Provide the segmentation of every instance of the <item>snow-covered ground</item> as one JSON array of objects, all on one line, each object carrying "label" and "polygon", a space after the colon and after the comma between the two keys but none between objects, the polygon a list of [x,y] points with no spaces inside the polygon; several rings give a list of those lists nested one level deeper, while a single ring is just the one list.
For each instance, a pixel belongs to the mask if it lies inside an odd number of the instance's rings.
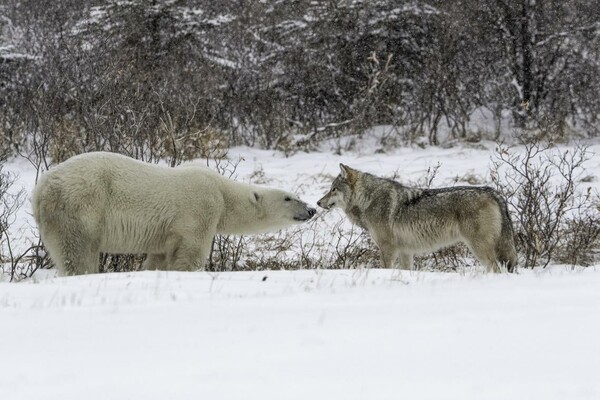
[{"label": "snow-covered ground", "polygon": [[0,283],[0,317],[2,334],[0,344],[0,390],[4,400],[65,399],[347,399],[501,399],[600,399],[600,268],[573,271],[553,266],[550,270],[509,275],[438,273],[411,273],[383,270],[232,272],[215,274],[153,272],[109,274],[68,278],[41,278],[17,284]]},{"label": "snow-covered ground", "polygon": [[[40,271],[32,278],[18,283],[0,282],[0,399],[9,399],[256,399],[474,399],[600,399],[600,266],[583,269],[552,265],[548,269],[490,276],[473,267],[455,273],[394,271],[362,268],[332,271],[325,264],[319,270],[206,273],[141,272],[57,278],[52,271]],[[235,173],[237,180],[254,181],[294,191],[313,204],[326,191],[341,162],[361,170],[413,182],[425,176],[428,168],[440,164],[434,186],[464,184],[467,176],[488,183],[493,145],[439,149],[401,148],[381,154],[373,152],[377,145],[366,140],[353,151],[335,155],[327,151],[288,157],[272,152],[237,147],[230,152],[231,159],[243,158]],[[14,159],[6,167],[20,174],[17,186],[32,190],[34,175],[26,162]],[[586,164],[586,184],[598,189],[600,157],[594,156]],[[21,230],[24,245],[31,220],[27,206],[20,213],[14,229]],[[325,215],[323,222],[343,219],[336,210]],[[316,222],[310,228],[325,231]],[[597,154],[600,145],[589,149]]]}]

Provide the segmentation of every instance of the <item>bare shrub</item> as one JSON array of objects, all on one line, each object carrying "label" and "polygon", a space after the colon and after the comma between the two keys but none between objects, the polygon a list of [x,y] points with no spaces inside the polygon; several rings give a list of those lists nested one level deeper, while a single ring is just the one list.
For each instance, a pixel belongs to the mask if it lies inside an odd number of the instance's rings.
[{"label": "bare shrub", "polygon": [[221,235],[215,235],[211,248],[211,252],[208,263],[207,268],[210,271],[231,271],[244,269],[241,263],[242,257],[247,249],[247,239],[243,236]]},{"label": "bare shrub", "polygon": [[228,138],[221,132],[209,126],[202,129],[197,129],[187,134],[177,137],[171,133],[175,130],[171,128],[164,128],[169,132],[168,139],[163,145],[165,154],[172,159],[184,161],[189,161],[199,157],[204,158],[214,158],[221,159],[226,156],[229,146]]},{"label": "bare shrub", "polygon": [[25,194],[22,190],[16,193],[12,193],[11,189],[15,182],[15,178],[14,174],[4,170],[4,160],[0,160],[0,252],[0,264],[4,265],[6,262],[9,266],[11,280],[13,279],[19,256],[13,253],[13,237],[9,229],[13,225],[16,220],[16,214],[21,207],[24,200]]},{"label": "bare shrub", "polygon": [[99,272],[121,272],[138,271],[142,269],[142,264],[145,258],[145,255],[133,254],[111,254],[101,253],[99,263],[100,263]]},{"label": "bare shrub", "polygon": [[50,269],[51,267],[50,259],[47,254],[38,236],[31,245],[31,246],[21,253],[20,257],[15,260],[16,262],[11,270],[11,280],[16,281],[32,277],[34,273],[40,269]]},{"label": "bare shrub", "polygon": [[15,191],[13,186],[16,181],[16,175],[4,170],[5,156],[0,154],[0,269],[3,274],[9,274],[10,281],[17,280],[29,277],[38,269],[48,267],[48,260],[39,239],[33,240],[27,248],[23,249],[17,247],[15,242],[21,238],[22,233],[11,232],[11,227],[13,227],[17,218],[17,214],[23,205],[26,196],[25,189]]},{"label": "bare shrub", "polygon": [[388,110],[393,109],[386,104],[389,99],[386,98],[388,87],[392,82],[393,76],[391,72],[393,64],[393,55],[389,54],[382,60],[379,59],[377,53],[373,51],[367,59],[366,64],[362,68],[365,72],[366,81],[361,91],[355,99],[355,104],[352,105],[354,112],[354,117],[352,121],[352,127],[355,132],[363,132],[367,129],[377,124],[382,118],[382,110]]},{"label": "bare shrub", "polygon": [[414,266],[415,270],[426,271],[442,271],[446,272],[451,271],[456,271],[463,268],[471,266],[474,264],[474,259],[465,244],[460,243],[455,245],[444,248],[430,254],[416,255],[414,258]]},{"label": "bare shrub", "polygon": [[322,268],[333,269],[351,269],[366,266],[375,266],[378,259],[378,253],[377,249],[366,231],[352,225],[347,229],[342,218],[323,230],[323,225],[328,225],[324,218],[325,214],[321,214],[304,224],[275,233],[256,236],[250,239],[248,245],[251,250],[245,260],[246,269],[270,269],[275,270],[318,269]]},{"label": "bare shrub", "polygon": [[244,265],[245,269],[252,270],[280,270],[301,269],[301,260],[293,249],[300,239],[302,232],[300,228],[290,228],[278,232],[255,236],[248,238],[248,251],[245,256]]},{"label": "bare shrub", "polygon": [[[594,220],[588,220],[588,213],[583,211],[591,208],[592,199],[589,193],[581,193],[578,182],[584,171],[583,163],[591,157],[586,146],[578,146],[573,149],[562,150],[537,140],[524,145],[523,153],[503,146],[498,146],[492,170],[492,179],[497,189],[506,197],[515,225],[516,241],[517,249],[523,258],[522,267],[529,268],[540,266],[545,267],[554,259],[584,260],[588,258],[592,243],[581,242],[581,229],[594,229]],[[559,250],[570,241],[579,248],[577,254],[559,256]]]},{"label": "bare shrub", "polygon": [[85,148],[81,134],[77,126],[67,119],[63,119],[55,130],[49,143],[48,155],[54,164],[57,164],[64,161],[73,156],[85,152]]},{"label": "bare shrub", "polygon": [[591,215],[587,214],[569,218],[565,223],[563,230],[562,236],[556,256],[557,261],[565,264],[589,266],[597,262],[599,257],[598,250],[600,247],[600,218],[596,215]]},{"label": "bare shrub", "polygon": [[334,269],[344,269],[367,265],[375,265],[376,260],[379,260],[379,254],[377,248],[372,241],[368,232],[353,225],[347,232],[342,229],[340,224],[336,224],[332,231],[331,244],[334,244],[334,256],[328,266]]}]

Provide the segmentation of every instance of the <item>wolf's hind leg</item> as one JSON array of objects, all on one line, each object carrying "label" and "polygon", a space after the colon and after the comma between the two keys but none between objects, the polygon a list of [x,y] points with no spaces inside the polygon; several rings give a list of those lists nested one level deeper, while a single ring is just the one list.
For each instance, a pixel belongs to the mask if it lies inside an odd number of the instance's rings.
[{"label": "wolf's hind leg", "polygon": [[495,248],[493,241],[488,242],[486,241],[477,241],[475,242],[467,243],[468,247],[478,260],[481,264],[485,266],[488,273],[492,272],[496,273],[501,272],[497,262],[497,258]]}]

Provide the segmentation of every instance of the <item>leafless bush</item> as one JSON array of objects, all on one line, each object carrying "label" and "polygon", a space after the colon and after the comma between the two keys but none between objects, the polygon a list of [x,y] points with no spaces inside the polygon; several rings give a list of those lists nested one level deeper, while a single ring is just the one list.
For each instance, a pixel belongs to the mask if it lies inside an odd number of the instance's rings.
[{"label": "leafless bush", "polygon": [[221,235],[216,235],[211,246],[211,252],[207,268],[210,271],[229,271],[245,269],[240,262],[248,249],[247,244],[247,239],[243,236]]},{"label": "leafless bush", "polygon": [[13,187],[16,180],[15,175],[9,172],[4,170],[5,157],[0,154],[0,269],[3,274],[8,274],[11,281],[18,280],[29,277],[39,268],[47,267],[48,260],[42,247],[39,240],[33,242],[26,249],[18,248],[15,243],[22,233],[17,233],[11,230],[16,221],[18,211],[20,210],[24,203],[26,194],[24,189],[15,191]]},{"label": "leafless bush", "polygon": [[[492,179],[496,187],[506,197],[515,225],[517,250],[521,254],[523,261],[521,265],[526,268],[538,266],[546,267],[553,259],[560,259],[580,262],[589,259],[593,239],[589,242],[581,237],[581,233],[587,230],[594,234],[596,226],[596,218],[589,219],[589,211],[592,207],[592,198],[590,190],[582,193],[578,181],[584,170],[583,164],[590,156],[587,147],[583,146],[562,150],[547,143],[536,140],[525,145],[522,152],[502,146],[498,146],[492,172]],[[570,241],[574,254],[559,253]]]},{"label": "leafless bush", "polygon": [[99,261],[100,266],[99,268],[99,272],[121,272],[138,271],[142,269],[142,264],[145,258],[144,255],[132,254],[111,254],[101,253]]},{"label": "leafless bush", "polygon": [[4,170],[4,160],[0,160],[0,196],[1,200],[0,205],[0,264],[8,263],[10,270],[11,280],[13,279],[14,273],[19,256],[13,253],[13,238],[9,230],[11,226],[16,220],[16,214],[22,205],[25,195],[23,190],[16,193],[11,193],[10,191],[15,181],[14,175]]},{"label": "leafless bush", "polygon": [[[109,150],[148,160],[148,152],[183,151],[209,126],[222,133],[230,143],[281,149],[289,154],[299,147],[313,147],[324,138],[361,134],[364,128],[383,124],[396,127],[386,141],[395,145],[424,138],[434,145],[443,141],[442,132],[455,139],[470,140],[469,123],[474,111],[484,106],[499,115],[508,110],[520,125],[548,129],[567,139],[579,131],[598,136],[598,89],[600,85],[596,27],[598,13],[595,0],[579,0],[567,3],[551,0],[522,8],[519,3],[467,1],[468,6],[447,2],[418,2],[410,7],[398,7],[398,1],[324,2],[306,0],[290,2],[159,0],[104,1],[91,4],[68,0],[41,3],[37,0],[3,0],[0,16],[0,122],[13,146],[24,147],[27,136],[44,129],[50,136],[49,148],[54,163],[80,151]],[[171,136],[163,131],[163,123],[176,128]],[[534,34],[538,26],[544,26],[544,35]]]},{"label": "leafless bush", "polygon": [[558,262],[566,264],[588,266],[597,262],[599,257],[600,241],[600,219],[597,214],[593,215],[587,213],[584,215],[578,215],[567,220],[563,229],[562,236],[557,253],[555,257]]},{"label": "leafless bush", "polygon": [[375,265],[376,260],[379,260],[378,251],[367,232],[353,225],[349,230],[343,230],[342,225],[339,223],[333,226],[331,233],[331,240],[330,244],[333,245],[333,257],[328,267],[335,269],[355,268],[359,266],[370,265]]},{"label": "leafless bush", "polygon": [[[17,262],[14,263],[15,267],[11,270],[11,279],[21,279],[29,277],[39,269],[48,269],[53,267],[52,263],[46,252],[36,227],[31,227],[32,235],[32,239],[29,246],[18,258]],[[40,129],[28,136],[26,144],[18,149],[19,156],[28,161],[35,171],[35,181],[36,183],[41,174],[49,168],[50,163],[48,156],[51,143],[48,131]]]},{"label": "leafless bush", "polygon": [[414,259],[414,269],[423,271],[427,270],[444,271],[453,271],[473,265],[473,257],[466,246],[463,244],[455,244],[457,245],[450,246],[429,254],[417,255]]},{"label": "leafless bush", "polygon": [[256,236],[248,239],[248,246],[250,250],[245,257],[244,264],[246,269],[271,269],[275,270],[318,269],[322,268],[333,269],[351,269],[366,266],[376,265],[377,259],[377,249],[372,242],[367,232],[354,226],[346,227],[343,217],[331,225],[326,222],[323,213],[309,222],[274,233]]},{"label": "leafless bush", "polygon": [[293,227],[278,232],[249,237],[247,251],[244,262],[245,269],[254,270],[283,270],[298,269],[302,268],[302,258],[294,249],[301,239],[302,229]]},{"label": "leafless bush", "polygon": [[10,268],[10,281],[18,281],[26,278],[30,278],[34,273],[40,269],[47,269],[51,268],[50,258],[47,255],[41,242],[38,237],[27,249],[21,252],[18,256],[14,258]]}]

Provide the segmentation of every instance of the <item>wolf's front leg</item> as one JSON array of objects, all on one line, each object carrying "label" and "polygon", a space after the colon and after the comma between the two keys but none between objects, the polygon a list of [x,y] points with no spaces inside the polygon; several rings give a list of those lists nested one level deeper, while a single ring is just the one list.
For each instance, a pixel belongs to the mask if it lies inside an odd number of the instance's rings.
[{"label": "wolf's front leg", "polygon": [[399,252],[394,246],[386,243],[382,244],[377,244],[380,250],[381,256],[381,261],[383,268],[393,268]]}]

